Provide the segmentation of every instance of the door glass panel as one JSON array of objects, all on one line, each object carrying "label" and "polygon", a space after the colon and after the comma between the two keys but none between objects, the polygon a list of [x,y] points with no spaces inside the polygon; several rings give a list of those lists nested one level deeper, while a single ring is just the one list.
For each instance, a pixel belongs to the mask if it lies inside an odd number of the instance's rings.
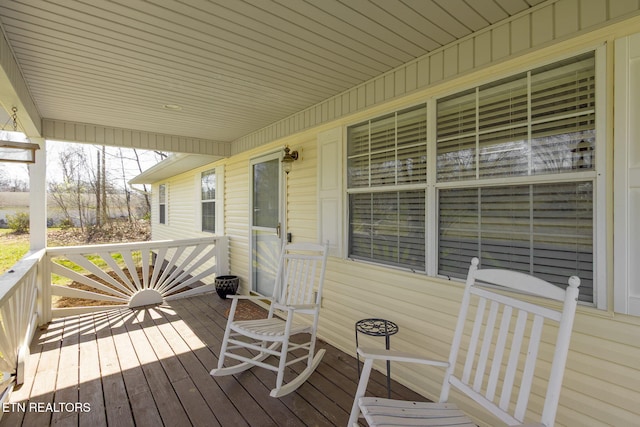
[{"label": "door glass panel", "polygon": [[281,239],[278,233],[278,228],[281,223],[280,212],[281,199],[280,194],[280,159],[276,157],[261,162],[257,162],[252,165],[252,206],[253,210],[252,217],[252,289],[262,295],[271,296],[274,288],[278,259],[281,247]]},{"label": "door glass panel", "polygon": [[276,273],[281,245],[277,234],[270,231],[265,231],[255,230],[253,234],[254,243],[253,275],[254,273],[254,290],[262,295],[268,296],[272,295],[276,277]]},{"label": "door glass panel", "polygon": [[279,163],[278,159],[267,161],[253,165],[253,226],[262,227],[276,228],[279,221],[279,211],[278,207],[279,203]]}]

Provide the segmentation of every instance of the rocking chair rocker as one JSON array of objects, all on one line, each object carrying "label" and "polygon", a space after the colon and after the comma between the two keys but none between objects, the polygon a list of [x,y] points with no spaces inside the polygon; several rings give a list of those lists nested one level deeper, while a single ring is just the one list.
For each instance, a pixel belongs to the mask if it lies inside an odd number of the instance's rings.
[{"label": "rocking chair rocker", "polygon": [[[323,348],[315,354],[316,335],[328,249],[327,246],[310,243],[297,243],[283,245],[276,277],[274,292],[271,298],[260,296],[226,295],[233,299],[220,352],[218,367],[209,373],[213,376],[220,376],[236,374],[256,366],[277,372],[276,385],[270,392],[271,397],[280,397],[295,391],[314,372],[325,352]],[[233,320],[239,299],[256,299],[270,301],[270,307],[267,318],[255,320]],[[285,368],[290,365],[305,361],[308,366],[295,378],[283,386]],[[289,341],[292,336],[308,333],[309,339],[301,343]],[[288,361],[289,353],[296,350],[304,350],[308,354],[298,357],[294,356]],[[224,367],[225,358],[240,360],[238,364]],[[277,363],[264,362],[270,355],[278,358]],[[275,316],[277,312],[282,313],[281,317]]]},{"label": "rocking chair rocker", "polygon": [[[436,361],[405,353],[359,348],[358,353],[366,359],[355,397],[348,426],[358,426],[358,418],[361,413],[370,426],[383,425],[410,426],[473,426],[477,425],[452,403],[448,402],[449,392],[452,386],[509,426],[523,426],[532,389],[538,390],[546,381],[546,396],[536,397],[535,412],[541,411],[539,422],[525,425],[552,427],[555,419],[578,297],[580,279],[572,275],[566,290],[527,274],[499,269],[477,269],[479,261],[474,258],[470,267],[448,361]],[[438,403],[424,402],[412,402],[364,396],[374,360],[387,360],[445,367],[446,371]],[[520,292],[563,302],[562,311],[536,304],[520,297]],[[553,360],[549,371],[545,367],[536,371],[536,361],[539,347],[546,347],[544,353],[553,352]],[[509,295],[486,288],[483,284],[495,285],[519,293]],[[555,335],[555,351],[549,342],[550,334]]]}]

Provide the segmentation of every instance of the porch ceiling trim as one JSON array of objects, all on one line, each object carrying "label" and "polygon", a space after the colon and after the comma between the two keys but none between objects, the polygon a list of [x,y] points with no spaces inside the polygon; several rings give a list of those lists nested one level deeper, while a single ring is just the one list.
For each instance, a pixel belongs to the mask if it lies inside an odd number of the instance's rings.
[{"label": "porch ceiling trim", "polygon": [[231,150],[230,143],[205,139],[165,134],[91,124],[70,122],[50,119],[43,119],[43,136],[47,139],[69,142],[78,142],[114,146],[181,153],[190,153],[208,156],[226,157],[230,155]]},{"label": "porch ceiling trim", "polygon": [[172,155],[129,181],[130,184],[152,184],[167,179],[171,177],[211,163],[222,158],[221,156],[215,156],[199,155],[179,153]]},{"label": "porch ceiling trim", "polygon": [[4,32],[3,30],[0,34],[0,105],[8,112],[15,106],[18,110],[18,122],[20,130],[24,131],[29,137],[37,137],[41,136],[41,118],[37,108],[30,94],[29,90]]}]

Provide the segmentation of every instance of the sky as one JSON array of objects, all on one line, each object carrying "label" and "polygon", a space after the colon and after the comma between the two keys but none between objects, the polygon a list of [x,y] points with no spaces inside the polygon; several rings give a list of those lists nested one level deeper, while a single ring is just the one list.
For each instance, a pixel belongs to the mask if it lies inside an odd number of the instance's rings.
[{"label": "sky", "polygon": [[[106,147],[107,168],[107,177],[117,186],[122,188],[124,182],[123,177],[123,163],[124,163],[124,170],[127,181],[140,174],[133,150],[128,148]],[[47,181],[61,181],[63,176],[59,158],[61,152],[70,147],[78,147],[84,151],[88,160],[94,168],[97,162],[97,153],[102,151],[102,146],[87,144],[82,144],[53,141],[47,140]],[[29,179],[28,168],[26,164],[5,162],[0,164],[0,169],[6,176],[15,177],[28,182]],[[137,151],[142,169],[145,170],[155,165],[161,160],[160,156],[152,151],[140,150]],[[123,162],[122,163],[119,157],[120,152],[122,152]]]}]

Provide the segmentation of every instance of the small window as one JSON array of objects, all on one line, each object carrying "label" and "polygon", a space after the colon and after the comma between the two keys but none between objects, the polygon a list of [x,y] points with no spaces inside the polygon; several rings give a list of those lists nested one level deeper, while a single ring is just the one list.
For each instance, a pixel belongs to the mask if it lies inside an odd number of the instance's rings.
[{"label": "small window", "polygon": [[166,184],[160,184],[159,187],[159,223],[162,224],[166,224]]},{"label": "small window", "polygon": [[202,222],[202,231],[216,233],[216,171],[214,169],[202,173],[201,178],[201,204],[202,216],[201,214]]}]

